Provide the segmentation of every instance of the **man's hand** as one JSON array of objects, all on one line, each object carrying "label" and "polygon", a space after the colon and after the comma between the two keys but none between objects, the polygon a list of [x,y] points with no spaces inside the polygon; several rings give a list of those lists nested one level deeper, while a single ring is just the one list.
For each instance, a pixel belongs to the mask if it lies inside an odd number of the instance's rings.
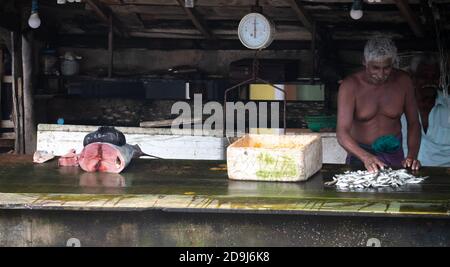
[{"label": "man's hand", "polygon": [[411,168],[413,170],[420,170],[418,169],[422,166],[421,165],[420,161],[411,157],[407,157],[402,163],[402,164],[404,168]]},{"label": "man's hand", "polygon": [[382,169],[387,166],[375,156],[371,155],[363,159],[363,164],[364,162],[365,167],[369,172],[373,173],[377,172],[381,169]]}]

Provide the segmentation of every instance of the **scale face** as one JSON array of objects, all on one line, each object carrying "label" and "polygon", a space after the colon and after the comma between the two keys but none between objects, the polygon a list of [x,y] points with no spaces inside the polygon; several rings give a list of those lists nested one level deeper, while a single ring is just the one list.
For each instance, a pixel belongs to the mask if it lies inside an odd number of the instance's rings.
[{"label": "scale face", "polygon": [[250,49],[258,50],[259,49],[263,49],[269,46],[273,42],[275,32],[275,28],[271,22],[263,15],[259,13],[250,13],[242,18],[240,22],[238,30],[238,34],[239,38],[243,45]]}]

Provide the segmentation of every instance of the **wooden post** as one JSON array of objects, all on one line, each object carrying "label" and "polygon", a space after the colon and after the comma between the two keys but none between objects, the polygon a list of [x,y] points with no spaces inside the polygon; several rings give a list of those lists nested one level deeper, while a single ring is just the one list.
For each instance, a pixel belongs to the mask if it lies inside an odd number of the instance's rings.
[{"label": "wooden post", "polygon": [[108,44],[108,53],[109,57],[108,72],[108,77],[111,78],[112,78],[113,70],[113,39],[114,35],[113,28],[113,19],[111,13],[109,16],[109,25]]},{"label": "wooden post", "polygon": [[21,135],[19,140],[21,149],[21,154],[25,154],[25,146],[26,146],[25,142],[25,138],[24,117],[24,98],[23,81],[21,77],[18,77],[16,83],[17,81],[17,96],[18,102],[17,100],[18,112],[19,116],[18,117],[18,121],[20,129]]},{"label": "wooden post", "polygon": [[2,106],[1,102],[2,98],[2,85],[4,73],[3,56],[3,48],[0,47],[0,121],[3,120],[2,115]]},{"label": "wooden post", "polygon": [[34,63],[33,56],[33,33],[31,32],[27,35],[22,35],[22,51],[23,73],[23,102],[24,126],[25,154],[33,154],[36,149],[36,137],[37,129],[35,124],[34,111],[34,101],[33,97],[34,93],[33,86],[33,67]]},{"label": "wooden post", "polygon": [[13,91],[12,95],[13,103],[13,118],[15,134],[15,154],[23,154],[24,150],[23,141],[22,112],[19,104],[22,100],[19,96],[19,90],[21,90],[18,85],[21,83],[20,77],[22,72],[21,63],[21,55],[19,47],[20,41],[17,33],[11,31],[11,46],[12,68],[12,75],[13,79],[12,83]]}]

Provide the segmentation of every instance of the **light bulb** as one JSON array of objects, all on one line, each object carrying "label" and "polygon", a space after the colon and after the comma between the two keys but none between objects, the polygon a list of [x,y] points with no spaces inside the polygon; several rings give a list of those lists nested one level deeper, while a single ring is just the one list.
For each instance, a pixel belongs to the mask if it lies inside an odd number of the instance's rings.
[{"label": "light bulb", "polygon": [[40,24],[41,26],[41,21],[39,17],[38,12],[35,12],[31,14],[28,21],[29,26],[34,29],[39,28]]},{"label": "light bulb", "polygon": [[361,19],[363,15],[363,11],[361,10],[356,10],[352,9],[350,12],[350,17],[355,20],[357,20]]},{"label": "light bulb", "polygon": [[351,18],[355,20],[361,19],[363,15],[363,7],[362,9],[363,4],[362,0],[353,0],[353,2],[350,13]]}]

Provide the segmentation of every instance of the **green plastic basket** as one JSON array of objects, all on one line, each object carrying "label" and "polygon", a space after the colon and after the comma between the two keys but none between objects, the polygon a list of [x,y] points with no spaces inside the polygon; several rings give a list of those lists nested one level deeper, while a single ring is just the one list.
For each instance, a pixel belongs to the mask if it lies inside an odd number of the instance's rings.
[{"label": "green plastic basket", "polygon": [[319,115],[321,116],[306,116],[305,119],[307,123],[309,129],[314,132],[318,132],[322,129],[336,129],[337,119],[335,115],[328,116],[324,115]]}]

